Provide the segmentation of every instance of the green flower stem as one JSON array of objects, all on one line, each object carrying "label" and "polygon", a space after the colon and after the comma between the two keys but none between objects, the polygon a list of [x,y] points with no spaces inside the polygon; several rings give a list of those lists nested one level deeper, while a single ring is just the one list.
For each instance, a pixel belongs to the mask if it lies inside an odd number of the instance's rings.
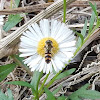
[{"label": "green flower stem", "polygon": [[42,71],[40,75],[37,83],[38,83],[36,86],[36,99],[34,100],[39,100],[39,94],[38,87],[40,80],[41,77],[43,73]]},{"label": "green flower stem", "polygon": [[39,100],[39,97],[36,96],[32,99],[35,100]]},{"label": "green flower stem", "polygon": [[66,20],[66,0],[63,0],[64,4],[63,5],[64,12],[63,17],[63,21],[65,24]]},{"label": "green flower stem", "polygon": [[[48,88],[48,87],[52,85],[52,83],[55,81],[56,77],[63,71],[59,71],[48,84],[46,87]],[[44,91],[43,89],[42,92],[41,90],[39,96],[41,96]]]},{"label": "green flower stem", "polygon": [[50,73],[48,74],[47,74],[40,88],[38,92],[40,93],[43,88],[46,81]]},{"label": "green flower stem", "polygon": [[37,91],[34,99],[32,100],[39,100],[39,96],[38,91]]},{"label": "green flower stem", "polygon": [[59,71],[53,78],[47,85],[46,87],[48,88],[48,87],[52,85],[52,83],[55,81],[56,77],[63,71]]},{"label": "green flower stem", "polygon": [[12,0],[10,2],[10,7],[12,10],[13,6],[12,8],[13,2]]}]

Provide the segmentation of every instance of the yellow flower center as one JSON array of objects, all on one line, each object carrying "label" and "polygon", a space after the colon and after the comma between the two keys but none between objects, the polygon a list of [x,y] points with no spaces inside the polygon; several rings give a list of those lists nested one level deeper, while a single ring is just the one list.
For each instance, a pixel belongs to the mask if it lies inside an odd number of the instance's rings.
[{"label": "yellow flower center", "polygon": [[37,51],[37,53],[43,57],[45,56],[46,48],[45,49],[46,45],[46,41],[48,40],[52,41],[52,45],[51,43],[52,46],[52,49],[49,49],[52,51],[50,51],[53,57],[55,53],[56,54],[59,49],[58,44],[56,41],[55,39],[54,41],[54,39],[50,37],[46,37],[46,38],[41,39],[38,44]]}]

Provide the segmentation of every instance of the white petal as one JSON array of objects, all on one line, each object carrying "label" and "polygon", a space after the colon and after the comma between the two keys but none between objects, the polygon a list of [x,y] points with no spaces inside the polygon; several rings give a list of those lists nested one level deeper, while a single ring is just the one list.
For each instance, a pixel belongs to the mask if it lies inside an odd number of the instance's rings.
[{"label": "white petal", "polygon": [[31,71],[35,71],[35,69],[37,69],[39,65],[40,64],[38,64],[34,65],[31,69]]},{"label": "white petal", "polygon": [[0,22],[0,25],[3,25],[4,23],[5,22]]},{"label": "white petal", "polygon": [[58,72],[59,70],[57,67],[57,66],[53,60],[51,58],[51,61],[55,71]]},{"label": "white petal", "polygon": [[32,45],[29,45],[22,42],[21,42],[19,46],[21,47],[19,48],[23,48],[28,49],[26,48],[32,49],[36,49],[38,48]]},{"label": "white petal", "polygon": [[28,48],[30,49],[26,48],[28,49],[19,49],[20,52],[23,52],[25,53],[34,52],[32,53],[36,52],[37,49],[35,48]]},{"label": "white petal", "polygon": [[56,35],[55,39],[59,38],[61,35],[62,37],[62,35],[65,30],[64,31],[65,27],[65,25],[66,24],[62,23],[59,30],[58,31]]},{"label": "white petal", "polygon": [[76,48],[75,46],[71,47],[60,48],[59,51],[63,52],[64,51],[68,51],[75,52]]},{"label": "white petal", "polygon": [[42,63],[41,61],[39,72],[41,72],[45,66],[45,59],[43,57]]},{"label": "white petal", "polygon": [[59,70],[62,70],[63,66],[64,68],[64,63],[61,61],[59,57],[55,56],[54,59],[54,61],[56,65]]},{"label": "white petal", "polygon": [[51,66],[52,68],[51,61],[48,65],[47,63],[47,67],[46,74],[47,74],[52,71]]},{"label": "white petal", "polygon": [[31,72],[33,70],[34,72],[34,70],[38,71],[38,69],[40,66],[40,64],[42,60],[41,61],[32,67],[31,68]]},{"label": "white petal", "polygon": [[27,64],[31,62],[32,60],[37,58],[38,54],[37,53],[23,60],[25,64]]},{"label": "white petal", "polygon": [[47,64],[46,62],[43,69],[43,73],[46,73],[47,65]]},{"label": "white petal", "polygon": [[39,54],[37,57],[38,58],[33,59],[30,63],[27,64],[30,68],[39,63],[42,58]]},{"label": "white petal", "polygon": [[50,72],[51,74],[53,69],[52,68],[52,63],[50,61]]},{"label": "white petal", "polygon": [[36,47],[38,43],[24,36],[21,36],[20,40],[21,38],[21,42],[23,42],[23,43],[31,46],[35,46]]},{"label": "white petal", "polygon": [[75,38],[74,34],[72,34],[67,37],[69,38],[66,38],[62,41],[58,43],[60,43],[69,42],[75,40],[76,36]]},{"label": "white petal", "polygon": [[76,42],[77,41],[70,41],[72,42],[68,42],[60,44],[59,43],[59,48],[70,47],[75,46]]},{"label": "white petal", "polygon": [[0,18],[0,21],[4,21],[4,19],[2,18]]},{"label": "white petal", "polygon": [[56,39],[58,43],[59,43],[68,38],[69,38],[69,37],[72,33],[72,31],[70,29],[69,31],[67,30],[65,29],[67,28],[63,29],[63,34],[59,37]]},{"label": "white petal", "polygon": [[39,70],[43,64],[44,65],[45,65],[44,61],[45,61],[43,57],[40,62],[40,64],[36,69],[36,71],[40,71]]},{"label": "white petal", "polygon": [[61,26],[61,22],[60,22],[56,20],[53,20],[52,18],[51,23],[51,37],[54,38],[55,38],[55,37],[59,30]]},{"label": "white petal", "polygon": [[31,53],[26,53],[20,54],[20,57],[25,57],[30,56],[35,54],[37,52],[29,52]]},{"label": "white petal", "polygon": [[34,38],[37,38],[37,40],[41,40],[39,39],[37,34],[31,26],[28,26],[28,28],[31,32],[32,34],[33,32]]},{"label": "white petal", "polygon": [[40,28],[42,32],[42,33],[44,36],[45,37],[49,37],[50,35],[50,29],[49,20],[45,19],[44,19],[40,21]]},{"label": "white petal", "polygon": [[71,52],[62,52],[68,57],[66,58],[70,59],[75,55]]},{"label": "white petal", "polygon": [[41,40],[43,37],[43,35],[40,29],[40,28],[37,23],[33,23],[32,26],[33,27],[35,31],[38,35],[40,38]]},{"label": "white petal", "polygon": [[0,19],[1,18],[5,17],[5,15],[0,15]]},{"label": "white petal", "polygon": [[59,58],[62,62],[66,64],[67,63],[68,63],[69,58],[62,52],[60,52],[55,55],[55,56],[59,57]]},{"label": "white petal", "polygon": [[35,35],[29,31],[25,31],[27,32],[23,32],[23,35],[29,38],[30,39],[35,41],[38,42],[38,41],[37,37],[33,36]]},{"label": "white petal", "polygon": [[32,58],[32,56],[29,57],[23,60],[25,65],[26,64],[27,64],[31,62]]}]

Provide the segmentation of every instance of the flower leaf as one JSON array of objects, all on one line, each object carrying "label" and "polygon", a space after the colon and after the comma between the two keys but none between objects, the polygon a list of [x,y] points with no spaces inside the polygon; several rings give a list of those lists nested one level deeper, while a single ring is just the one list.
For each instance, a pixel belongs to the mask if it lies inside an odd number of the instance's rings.
[{"label": "flower leaf", "polygon": [[12,92],[9,88],[7,92],[7,93],[9,97],[9,100],[14,100],[12,93]]},{"label": "flower leaf", "polygon": [[2,92],[0,89],[0,100],[7,100],[8,99],[6,95],[3,93]]},{"label": "flower leaf", "polygon": [[18,14],[14,15],[11,15],[8,19],[8,20],[5,24],[3,28],[6,32],[16,25],[17,24],[22,20],[22,17]]},{"label": "flower leaf", "polygon": [[38,91],[38,87],[40,79],[43,73],[38,71],[34,71],[34,73],[32,79],[31,84],[36,91]]},{"label": "flower leaf", "polygon": [[96,10],[97,8],[96,7],[96,3],[94,6],[90,1],[89,3],[93,10],[96,16],[98,16],[98,14]]},{"label": "flower leaf", "polygon": [[45,87],[44,89],[47,96],[47,100],[56,100],[51,91],[50,91]]},{"label": "flower leaf", "polygon": [[75,32],[79,37],[77,42],[76,45],[78,48],[81,44],[82,46],[82,44],[84,40],[84,38],[82,34],[77,32]]},{"label": "flower leaf", "polygon": [[85,37],[87,28],[87,20],[86,18],[85,23],[83,29],[81,31],[82,36],[83,34],[83,37]]},{"label": "flower leaf", "polygon": [[75,71],[75,68],[73,68],[71,69],[66,71],[60,74],[56,77],[56,80],[61,79],[71,74]]},{"label": "flower leaf", "polygon": [[54,96],[62,87],[61,84],[59,87],[52,92]]},{"label": "flower leaf", "polygon": [[20,0],[15,0],[15,3],[17,7],[19,6]]},{"label": "flower leaf", "polygon": [[1,89],[0,92],[0,100],[14,100],[12,93],[10,89],[8,89],[7,94],[6,96],[4,93],[2,93]]},{"label": "flower leaf", "polygon": [[93,11],[90,19],[89,30],[88,34],[89,33],[90,33],[93,27],[95,19],[95,13]]},{"label": "flower leaf", "polygon": [[13,70],[16,66],[17,65],[13,63],[11,64],[0,66],[0,82],[5,79],[8,74],[13,71]]},{"label": "flower leaf", "polygon": [[76,46],[77,44],[77,47],[81,46],[83,43],[86,32],[87,28],[87,19],[86,19],[83,29],[81,31],[81,35],[77,34],[77,33],[75,34],[79,35],[79,36]]},{"label": "flower leaf", "polygon": [[66,100],[66,97],[65,96],[61,96],[56,99],[58,100]]},{"label": "flower leaf", "polygon": [[82,98],[93,99],[100,99],[100,92],[92,90],[85,90],[88,88],[89,84],[87,84],[85,85],[78,90],[71,94],[68,98],[68,100],[75,100],[76,97],[78,99],[76,100],[81,100],[80,97]]},{"label": "flower leaf", "polygon": [[10,82],[6,82],[6,84],[10,84],[23,86],[30,88],[31,88],[33,93],[35,93],[35,91],[32,85],[27,82],[21,81],[12,81]]}]

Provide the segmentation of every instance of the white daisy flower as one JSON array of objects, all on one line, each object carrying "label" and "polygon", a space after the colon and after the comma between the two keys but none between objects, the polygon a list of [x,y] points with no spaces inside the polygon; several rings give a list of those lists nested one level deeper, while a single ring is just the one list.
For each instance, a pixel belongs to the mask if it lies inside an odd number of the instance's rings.
[{"label": "white daisy flower", "polygon": [[5,15],[0,15],[0,25],[1,27],[4,23],[4,19]]},{"label": "white daisy flower", "polygon": [[23,33],[23,36],[21,36],[21,40],[20,47],[19,51],[23,54],[20,54],[20,57],[26,57],[26,60],[25,58],[24,63],[28,65],[31,69],[31,71],[33,71],[35,70],[40,72],[43,71],[43,73],[48,73],[53,71],[53,69],[57,72],[58,72],[64,68],[66,63],[73,57],[73,54],[76,49],[75,44],[75,37],[73,33],[65,24],[53,19],[51,21],[47,19],[44,19],[40,21],[39,25],[36,23],[34,23],[30,26],[28,26],[28,30]]}]

